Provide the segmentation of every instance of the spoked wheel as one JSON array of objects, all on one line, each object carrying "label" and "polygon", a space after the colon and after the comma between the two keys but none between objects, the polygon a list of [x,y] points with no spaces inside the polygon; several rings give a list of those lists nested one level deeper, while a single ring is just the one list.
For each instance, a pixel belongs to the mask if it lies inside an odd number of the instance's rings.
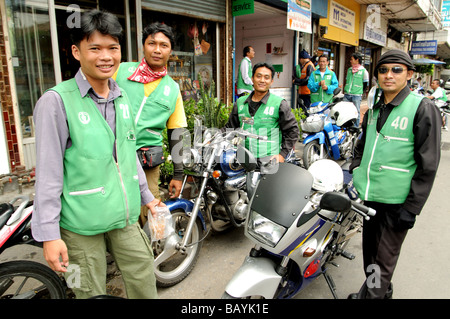
[{"label": "spoked wheel", "polygon": [[303,157],[303,163],[306,169],[308,169],[311,164],[316,161],[320,159],[328,159],[330,158],[326,150],[326,146],[323,146],[323,154],[321,154],[321,146],[317,140],[314,140],[304,146]]},{"label": "spoked wheel", "polygon": [[[183,210],[175,210],[171,212],[175,231],[172,235],[162,240],[152,242],[152,246],[154,255],[154,271],[158,287],[170,287],[180,282],[187,277],[194,267],[197,260],[203,243],[201,242],[202,228],[201,222],[197,219],[193,226],[192,233],[185,252],[180,251],[177,246],[183,238],[189,222],[190,218]],[[143,228],[151,241],[148,224],[147,222]]]},{"label": "spoked wheel", "polygon": [[53,271],[48,267],[40,263],[29,261],[13,261],[0,264],[0,299],[66,299],[65,287],[61,278]]}]

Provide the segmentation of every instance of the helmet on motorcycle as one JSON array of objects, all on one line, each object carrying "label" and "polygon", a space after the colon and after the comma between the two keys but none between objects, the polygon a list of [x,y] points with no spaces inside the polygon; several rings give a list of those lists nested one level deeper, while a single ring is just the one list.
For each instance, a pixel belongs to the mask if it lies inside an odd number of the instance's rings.
[{"label": "helmet on motorcycle", "polygon": [[333,191],[337,191],[343,188],[343,179],[344,181],[343,173],[341,167],[337,163],[332,160],[328,159],[321,159],[312,163],[308,170],[312,174],[313,178],[313,184],[312,188],[315,190],[324,192]]},{"label": "helmet on motorcycle", "polygon": [[351,102],[346,102],[342,101],[333,106],[330,112],[330,117],[336,121],[336,125],[345,127],[346,126],[353,126],[354,122],[358,117],[358,114],[356,106]]}]

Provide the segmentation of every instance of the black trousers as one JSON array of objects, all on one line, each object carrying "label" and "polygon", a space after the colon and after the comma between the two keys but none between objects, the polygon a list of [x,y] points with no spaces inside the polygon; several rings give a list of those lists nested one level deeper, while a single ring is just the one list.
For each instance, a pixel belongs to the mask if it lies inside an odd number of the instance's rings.
[{"label": "black trousers", "polygon": [[[298,103],[297,102],[298,107],[302,108],[302,109],[307,117],[308,115],[308,108],[309,108],[311,104],[310,95],[298,95]],[[299,103],[299,100],[301,100],[303,101],[303,105],[302,103]]]},{"label": "black trousers", "polygon": [[392,290],[391,280],[400,254],[401,247],[407,234],[408,229],[400,230],[395,227],[398,217],[397,213],[400,205],[371,202],[365,202],[365,205],[375,209],[377,211],[376,216],[372,217],[369,221],[364,220],[362,237],[362,241],[364,268],[366,279],[357,296],[362,299],[381,299],[386,298],[389,290]]}]

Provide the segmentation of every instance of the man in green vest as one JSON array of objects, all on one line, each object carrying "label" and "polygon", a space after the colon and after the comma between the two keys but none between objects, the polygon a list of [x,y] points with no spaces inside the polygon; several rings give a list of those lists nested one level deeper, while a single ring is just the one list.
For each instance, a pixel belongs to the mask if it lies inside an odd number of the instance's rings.
[{"label": "man in green vest", "polygon": [[[440,103],[445,104],[446,101],[447,103],[447,94],[445,90],[440,85],[440,80],[438,79],[434,79],[431,84],[431,89],[432,87],[433,91],[432,95],[428,96],[427,97],[432,100],[435,101],[437,107]],[[445,114],[442,119],[442,129],[447,131],[448,129],[446,125],[447,119],[447,115]]]},{"label": "man in green vest", "polygon": [[136,132],[128,97],[111,78],[120,63],[121,56],[120,43],[122,28],[116,16],[109,13],[93,10],[82,15],[80,20],[81,26],[72,30],[72,55],[80,62],[81,68],[73,79],[61,83],[44,93],[37,103],[34,112],[36,132],[36,186],[32,227],[33,237],[43,244],[45,258],[53,270],[65,273],[67,282],[78,298],[87,298],[106,294],[106,252],[110,251],[123,276],[128,298],[156,298],[156,282],[153,270],[153,255],[148,238],[137,223],[142,202],[155,215],[155,205],[166,206],[153,197],[149,190],[135,152]]},{"label": "man in green vest", "polygon": [[413,227],[417,216],[421,211],[431,191],[440,160],[440,143],[439,112],[430,100],[411,92],[407,84],[414,72],[414,65],[409,55],[401,50],[390,50],[382,55],[375,68],[375,73],[382,93],[365,114],[362,123],[362,139],[357,145],[350,171],[353,175],[353,182],[360,197],[366,205],[376,210],[376,216],[364,221],[362,242],[363,248],[364,269],[367,279],[357,294],[352,294],[348,298],[391,298],[393,293],[391,281],[403,242],[409,229]]},{"label": "man in green vest", "polygon": [[253,90],[252,73],[252,65],[251,61],[255,56],[255,50],[250,46],[246,46],[243,50],[243,58],[240,63],[239,66],[237,84],[237,92],[238,98],[245,95],[249,95]]},{"label": "man in green vest", "polygon": [[344,87],[344,101],[352,102],[356,106],[358,111],[358,115],[357,124],[360,125],[360,107],[363,93],[364,93],[369,82],[369,75],[367,70],[361,65],[362,59],[361,54],[357,53],[353,53],[350,59],[351,67],[348,69],[346,77],[346,83]]},{"label": "man in green vest", "polygon": [[[275,158],[279,162],[284,162],[285,158],[294,147],[299,135],[298,125],[294,115],[287,101],[276,95],[269,92],[270,87],[273,82],[273,78],[275,71],[272,65],[265,63],[257,63],[253,69],[253,78],[252,76],[254,90],[250,95],[241,97],[235,102],[228,121],[224,128],[238,128],[243,126],[244,129],[258,135],[267,136],[267,141],[250,138],[246,139],[246,147],[258,158],[263,160]],[[247,123],[242,120],[246,118],[252,118],[254,123]]]},{"label": "man in green vest", "polygon": [[334,72],[328,69],[328,65],[329,63],[328,58],[325,54],[319,57],[319,68],[313,72],[309,79],[308,83],[308,87],[311,92],[311,103],[320,102],[328,103],[332,100],[334,90],[338,87],[339,84],[336,76]]},{"label": "man in green vest", "polygon": [[[130,97],[131,107],[135,117],[136,133],[136,145],[147,179],[151,191],[156,198],[160,198],[159,192],[160,164],[164,161],[162,157],[163,145],[163,132],[166,127],[169,143],[169,152],[172,153],[172,149],[182,138],[184,129],[187,125],[182,98],[178,84],[167,74],[167,64],[175,41],[175,37],[171,27],[161,23],[153,23],[144,28],[142,39],[144,54],[144,58],[139,62],[132,62],[122,63],[113,77],[119,85]],[[169,184],[169,195],[173,198],[178,197],[181,190],[183,174],[183,168],[181,157],[176,154],[171,154],[174,167],[174,175]],[[147,218],[147,209],[143,207],[141,213],[140,224],[144,225]]]}]

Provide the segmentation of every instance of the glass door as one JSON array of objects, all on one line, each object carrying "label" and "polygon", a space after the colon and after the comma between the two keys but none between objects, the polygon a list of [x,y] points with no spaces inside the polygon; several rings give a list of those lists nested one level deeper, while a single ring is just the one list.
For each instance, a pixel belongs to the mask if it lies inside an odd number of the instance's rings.
[{"label": "glass door", "polygon": [[8,8],[8,20],[10,37],[12,60],[16,85],[17,96],[20,114],[20,124],[23,138],[34,136],[32,117],[35,104],[45,90],[55,85],[55,81],[50,29],[49,15],[47,1],[41,0],[32,2],[20,0],[6,1]]}]

